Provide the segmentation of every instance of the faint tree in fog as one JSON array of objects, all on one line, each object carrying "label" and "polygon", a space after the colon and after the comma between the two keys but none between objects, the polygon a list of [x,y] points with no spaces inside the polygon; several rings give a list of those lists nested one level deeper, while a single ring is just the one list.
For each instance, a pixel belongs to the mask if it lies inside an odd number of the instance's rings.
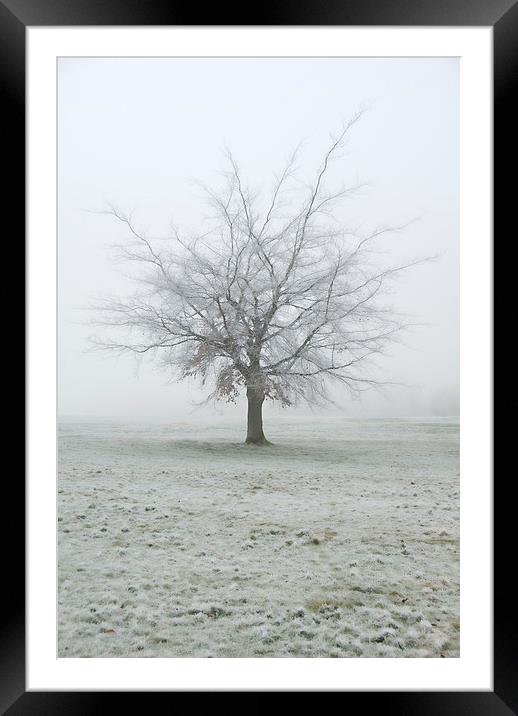
[{"label": "faint tree in fog", "polygon": [[262,408],[266,398],[288,407],[300,401],[317,402],[329,399],[328,388],[334,381],[355,391],[378,382],[366,371],[370,358],[383,352],[405,327],[400,318],[380,299],[386,286],[398,273],[420,261],[381,268],[373,258],[373,243],[382,235],[404,227],[384,227],[363,235],[333,223],[333,213],[340,201],[359,192],[360,184],[329,190],[326,180],[331,163],[339,157],[351,130],[364,112],[359,111],[332,139],[312,184],[299,192],[298,204],[292,196],[299,151],[295,151],[275,181],[266,205],[247,186],[230,151],[223,191],[206,190],[217,219],[209,232],[188,240],[177,232],[167,240],[153,241],[137,229],[130,216],[112,207],[107,212],[125,225],[133,241],[119,249],[125,259],[138,265],[138,291],[130,297],[102,303],[103,318],[97,323],[125,329],[116,340],[95,339],[98,345],[110,350],[152,355],[180,378],[195,377],[210,388],[210,397],[232,401],[244,390],[248,399],[247,443],[268,444],[263,431]]}]

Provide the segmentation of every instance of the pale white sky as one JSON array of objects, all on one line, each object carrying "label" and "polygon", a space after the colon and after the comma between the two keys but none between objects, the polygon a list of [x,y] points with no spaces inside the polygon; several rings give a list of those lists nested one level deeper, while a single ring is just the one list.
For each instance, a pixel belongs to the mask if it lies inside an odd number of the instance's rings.
[{"label": "pale white sky", "polygon": [[[109,245],[124,238],[124,231],[109,217],[92,213],[110,202],[134,212],[135,221],[151,235],[166,236],[171,222],[188,231],[202,227],[206,208],[194,180],[216,184],[223,164],[222,147],[228,144],[252,186],[268,188],[272,173],[281,167],[290,150],[304,138],[303,175],[311,178],[331,132],[365,102],[372,107],[352,132],[346,155],[334,169],[336,178],[369,180],[369,190],[343,207],[343,220],[370,229],[382,224],[398,224],[419,216],[404,234],[386,239],[388,260],[441,253],[441,260],[418,267],[400,279],[392,303],[426,325],[412,331],[382,364],[386,377],[414,386],[393,388],[384,396],[369,392],[359,403],[342,394],[335,395],[346,415],[394,416],[417,415],[449,415],[458,413],[459,353],[459,69],[458,59],[196,58],[62,59],[58,66],[58,414],[160,420],[187,418],[204,395],[194,384],[169,382],[149,364],[142,364],[137,375],[132,357],[117,358],[88,351],[87,338],[92,332],[85,309],[97,295],[123,294],[130,286],[113,260]],[[222,407],[227,412],[240,416],[244,405]],[[206,407],[203,414],[214,414],[214,408]]]}]

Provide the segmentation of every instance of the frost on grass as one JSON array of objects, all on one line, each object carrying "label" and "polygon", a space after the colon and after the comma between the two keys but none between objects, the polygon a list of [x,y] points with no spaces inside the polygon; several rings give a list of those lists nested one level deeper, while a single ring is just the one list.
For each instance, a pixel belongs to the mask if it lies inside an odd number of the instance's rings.
[{"label": "frost on grass", "polygon": [[451,420],[368,420],[271,418],[273,447],[262,451],[239,444],[240,426],[229,421],[205,425],[180,423],[165,426],[67,422],[60,425],[58,502],[59,564],[59,657],[459,657],[459,424]]}]

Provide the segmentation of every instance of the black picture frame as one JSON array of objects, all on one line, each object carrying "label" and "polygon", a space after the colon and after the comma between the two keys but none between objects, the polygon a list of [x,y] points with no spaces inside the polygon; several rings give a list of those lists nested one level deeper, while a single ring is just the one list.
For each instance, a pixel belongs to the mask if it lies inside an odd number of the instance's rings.
[{"label": "black picture frame", "polygon": [[[435,0],[350,0],[282,2],[265,1],[257,7],[213,4],[202,10],[203,23],[199,23],[200,9],[193,4],[162,0],[105,0],[101,3],[90,0],[0,0],[0,82],[5,98],[2,111],[4,148],[8,144],[13,158],[7,161],[9,180],[4,190],[5,205],[9,215],[18,217],[12,230],[17,240],[11,243],[12,249],[24,246],[20,217],[25,215],[25,33],[27,26],[120,25],[233,25],[492,26],[494,34],[494,106],[495,228],[505,242],[503,231],[514,226],[514,183],[505,178],[505,167],[514,164],[517,119],[512,110],[515,79],[518,75],[518,0],[449,0],[448,4]],[[510,493],[514,479],[512,468],[495,483],[494,556],[495,585],[494,596],[494,692],[346,692],[344,706],[352,707],[357,698],[386,714],[474,714],[518,714],[516,615],[513,591],[508,587],[513,575],[511,551],[515,531]],[[12,716],[27,714],[90,714],[105,713],[121,706],[119,699],[130,697],[133,706],[144,705],[142,698],[162,699],[164,709],[178,708],[175,694],[154,692],[138,693],[88,692],[25,692],[25,592],[24,482],[18,470],[9,475],[9,491],[1,520],[4,548],[13,557],[9,575],[9,586],[2,590],[6,603],[1,613],[0,692],[0,710]],[[500,308],[511,305],[512,281],[500,281]],[[506,260],[508,271],[515,262],[508,259],[516,240],[507,233]],[[499,432],[497,445],[504,450],[509,444],[503,427]]]}]

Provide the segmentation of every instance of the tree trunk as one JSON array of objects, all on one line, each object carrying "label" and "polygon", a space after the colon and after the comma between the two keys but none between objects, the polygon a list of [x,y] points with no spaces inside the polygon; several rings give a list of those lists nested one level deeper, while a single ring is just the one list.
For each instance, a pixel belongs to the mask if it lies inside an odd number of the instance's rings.
[{"label": "tree trunk", "polygon": [[264,400],[264,393],[249,387],[247,390],[248,410],[247,421],[247,432],[246,443],[250,444],[265,445],[271,444],[266,439],[263,432],[262,407]]}]

